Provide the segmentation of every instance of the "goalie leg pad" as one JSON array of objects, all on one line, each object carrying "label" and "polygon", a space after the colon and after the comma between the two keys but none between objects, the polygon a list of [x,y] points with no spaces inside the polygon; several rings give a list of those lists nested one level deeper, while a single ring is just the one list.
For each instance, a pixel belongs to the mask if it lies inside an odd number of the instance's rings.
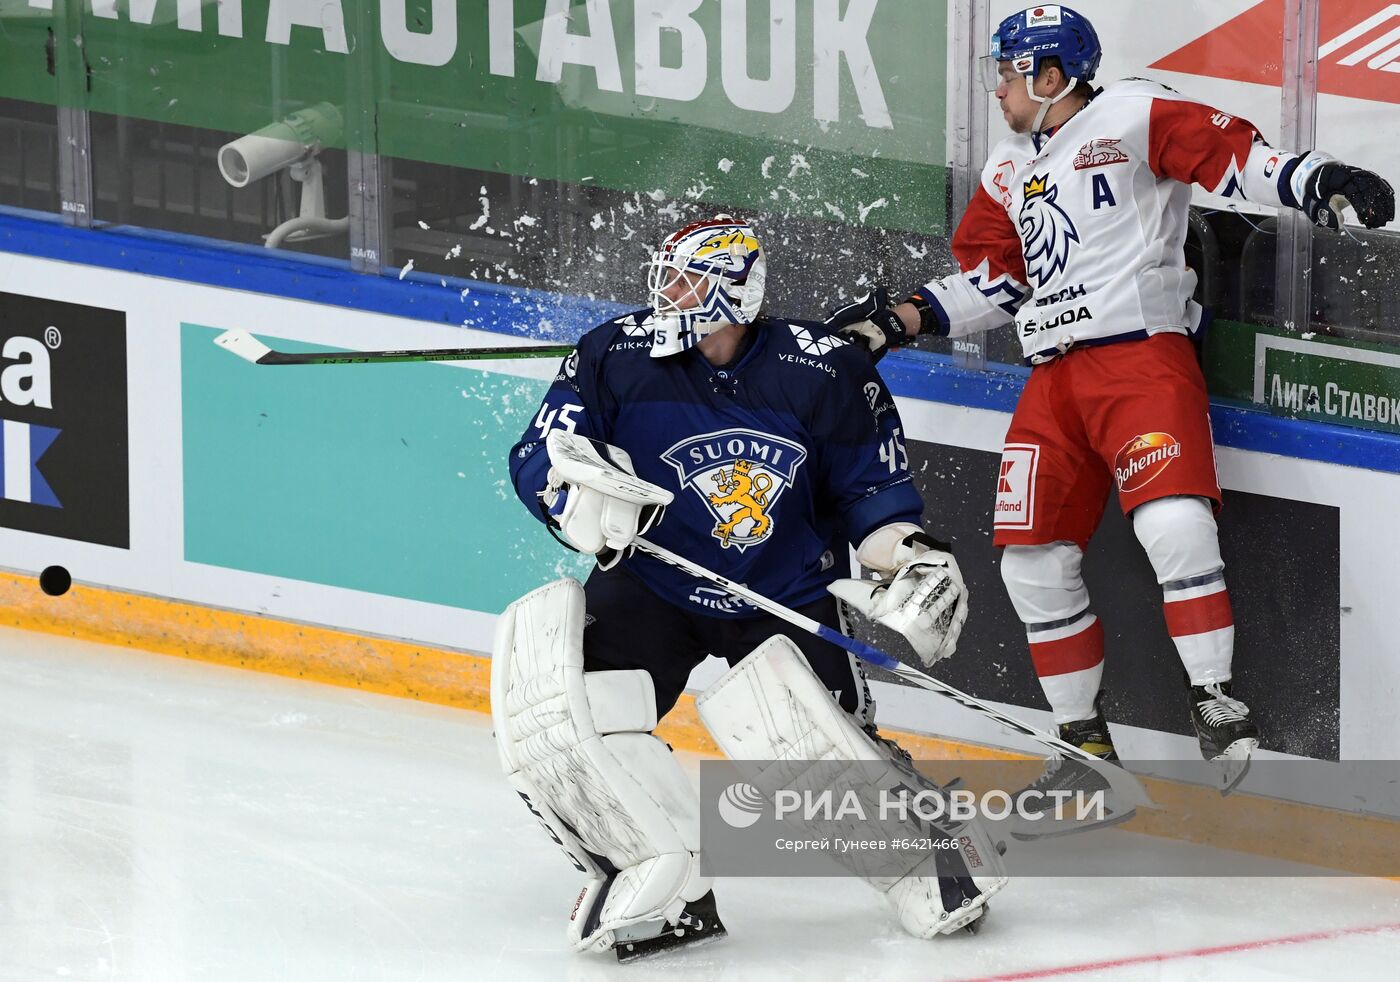
[{"label": "goalie leg pad", "polygon": [[[790,639],[777,635],[762,644],[696,699],[701,720],[726,755],[735,760],[773,761],[747,778],[763,791],[808,786],[814,790],[833,789],[839,799],[848,787],[866,804],[865,814],[879,814],[876,798],[881,791],[931,790],[928,782],[879,745],[835,702]],[[938,830],[959,840],[960,848],[935,850],[913,859],[906,868],[891,873],[887,856],[873,869],[868,857],[858,853],[838,860],[884,894],[907,932],[925,938],[953,932],[980,918],[988,898],[1008,882],[997,849],[977,822],[969,822]],[[911,817],[909,837],[927,836],[929,828]],[[844,769],[834,762],[854,762]]]},{"label": "goalie leg pad", "polygon": [[699,875],[698,797],[666,746],[649,732],[657,723],[653,688],[644,670],[583,673],[584,592],[577,580],[563,579],[547,585],[511,604],[501,616],[493,648],[491,705],[498,749],[507,777],[575,864],[594,876],[572,911],[568,935],[577,948],[611,947],[620,935],[630,939],[655,935],[676,920],[687,901],[698,899],[710,890],[709,879]]}]

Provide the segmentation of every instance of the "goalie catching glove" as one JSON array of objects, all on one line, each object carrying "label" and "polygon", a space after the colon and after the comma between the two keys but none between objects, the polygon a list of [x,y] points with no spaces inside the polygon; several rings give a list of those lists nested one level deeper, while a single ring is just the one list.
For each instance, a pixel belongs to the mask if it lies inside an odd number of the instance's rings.
[{"label": "goalie catching glove", "polygon": [[658,523],[673,497],[672,493],[637,477],[628,454],[618,447],[556,429],[546,436],[546,448],[551,465],[545,490],[539,495],[551,529],[557,528],[567,546],[595,556],[601,569],[610,569],[633,551],[632,541]]},{"label": "goalie catching glove", "polygon": [[917,526],[909,523],[896,523],[882,527],[866,537],[857,551],[858,562],[880,574],[880,580],[840,579],[829,585],[829,592],[873,620],[900,633],[909,641],[924,668],[953,654],[967,615],[967,591],[956,560],[948,551]]}]

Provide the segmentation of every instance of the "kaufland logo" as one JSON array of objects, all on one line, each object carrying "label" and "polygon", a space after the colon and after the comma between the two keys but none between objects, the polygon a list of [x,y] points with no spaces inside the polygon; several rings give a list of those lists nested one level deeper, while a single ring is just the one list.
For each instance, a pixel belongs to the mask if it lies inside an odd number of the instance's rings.
[{"label": "kaufland logo", "polygon": [[[7,500],[59,508],[63,507],[39,468],[40,461],[62,432],[57,428],[0,417],[0,496]],[[53,409],[49,350],[44,340],[25,336],[13,336],[6,339],[0,350],[0,415],[7,406]],[[45,340],[55,348],[61,343],[61,336],[56,328],[50,328],[45,334]]]},{"label": "kaufland logo", "polygon": [[[1383,0],[1328,0],[1320,6],[1318,58],[1318,92],[1372,101],[1400,103],[1400,3],[1388,3]],[[1279,87],[1282,78],[1281,53],[1286,0],[1264,0],[1151,64],[1150,68]],[[1275,39],[1268,57],[1260,56],[1259,38]]]},{"label": "kaufland logo", "polygon": [[998,494],[1007,493],[1014,493],[1015,490],[1008,479],[1008,475],[1015,465],[1015,461],[1004,461],[1001,463],[998,488]]},{"label": "kaufland logo", "polygon": [[55,428],[4,420],[0,424],[0,449],[3,453],[3,471],[0,475],[0,491],[5,499],[59,508],[61,504],[39,469],[39,460],[62,432]]}]

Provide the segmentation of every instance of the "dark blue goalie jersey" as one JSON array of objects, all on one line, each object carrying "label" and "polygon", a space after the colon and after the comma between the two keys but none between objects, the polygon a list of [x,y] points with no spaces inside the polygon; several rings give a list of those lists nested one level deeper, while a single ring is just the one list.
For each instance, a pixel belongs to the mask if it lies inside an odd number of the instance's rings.
[{"label": "dark blue goalie jersey", "polygon": [[[821,599],[829,582],[851,574],[847,544],[858,545],[869,532],[895,521],[919,523],[923,504],[910,478],[902,424],[892,398],[864,349],[848,344],[818,324],[762,318],[751,328],[753,343],[732,366],[716,370],[696,348],[664,358],[652,358],[649,332],[640,325],[651,312],[643,309],[589,331],[563,363],[531,425],[511,452],[510,473],[519,498],[543,521],[538,495],[545,487],[549,463],[543,438],[550,429],[566,429],[625,449],[640,477],[673,492],[674,500],[648,539],[793,608]],[[623,564],[660,596],[679,607],[716,616],[755,616],[756,609],[713,585],[637,551]]]}]

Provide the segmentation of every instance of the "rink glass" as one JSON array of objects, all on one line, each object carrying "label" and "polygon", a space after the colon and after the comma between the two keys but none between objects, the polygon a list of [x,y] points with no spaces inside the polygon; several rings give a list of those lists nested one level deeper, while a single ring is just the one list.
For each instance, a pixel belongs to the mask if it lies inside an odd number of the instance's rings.
[{"label": "rink glass", "polygon": [[[74,225],[154,229],[258,250],[272,229],[300,212],[303,188],[286,166],[235,189],[220,174],[216,158],[224,145],[321,103],[335,107],[340,126],[317,139],[325,216],[339,225],[282,243],[287,255],[347,265],[370,275],[419,275],[455,293],[482,281],[635,305],[645,301],[641,264],[664,233],[723,208],[753,220],[770,252],[769,309],[791,317],[814,317],[877,281],[899,293],[953,269],[947,243],[987,148],[1005,133],[999,112],[974,77],[988,33],[1021,0],[739,0],[607,3],[596,0],[385,0],[371,4],[323,3],[314,19],[296,4],[0,0],[0,207],[48,214]],[[1213,395],[1277,412],[1382,429],[1400,429],[1375,413],[1332,413],[1299,397],[1308,385],[1399,398],[1391,356],[1400,322],[1388,304],[1400,259],[1392,232],[1315,233],[1263,208],[1197,194],[1186,248],[1200,300],[1216,313],[1205,364]],[[1396,18],[1363,2],[1222,5],[1198,0],[1172,6],[1079,0],[1107,47],[1098,82],[1137,74],[1250,120],[1279,147],[1319,147],[1382,173],[1391,165],[1383,138],[1400,97],[1389,36]],[[963,342],[923,340],[919,346],[966,366],[1024,372],[1010,330]],[[1317,80],[1292,69],[1306,44],[1319,49]],[[1285,30],[1284,9],[1300,8],[1305,28]],[[1255,372],[1261,336],[1266,366]],[[980,109],[965,121],[958,103]]]}]

